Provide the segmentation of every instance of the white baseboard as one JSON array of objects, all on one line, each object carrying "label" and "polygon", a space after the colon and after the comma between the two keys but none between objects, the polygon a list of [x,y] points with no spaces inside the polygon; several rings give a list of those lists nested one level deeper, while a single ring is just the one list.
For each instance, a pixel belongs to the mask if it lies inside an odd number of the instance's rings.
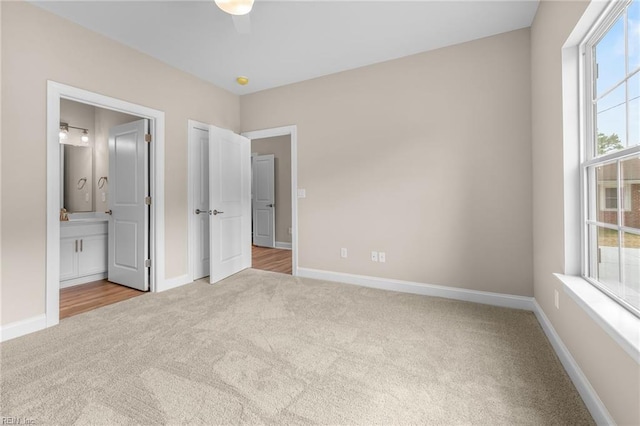
[{"label": "white baseboard", "polygon": [[534,307],[533,303],[534,299],[530,297],[496,293],[465,289],[398,280],[327,271],[299,267],[297,276],[316,279],[357,285],[379,289],[437,297],[518,309],[533,311]]},{"label": "white baseboard", "polygon": [[105,273],[101,273],[83,277],[62,281],[60,281],[60,288],[65,288],[84,284],[105,279],[107,278],[107,272],[103,272]]},{"label": "white baseboard", "polygon": [[42,314],[33,317],[7,324],[1,327],[0,332],[0,340],[2,342],[28,334],[41,330],[47,327],[46,314]]},{"label": "white baseboard", "polygon": [[547,337],[559,358],[563,366],[586,405],[589,411],[598,425],[615,425],[615,422],[605,406],[573,357],[568,349],[564,344],[539,304],[534,299],[534,312]]},{"label": "white baseboard", "polygon": [[164,280],[164,282],[160,285],[156,291],[159,292],[168,290],[182,286],[194,282],[190,278],[188,274]]},{"label": "white baseboard", "polygon": [[275,248],[282,249],[292,250],[292,243],[288,242],[280,242],[276,241],[275,246]]}]

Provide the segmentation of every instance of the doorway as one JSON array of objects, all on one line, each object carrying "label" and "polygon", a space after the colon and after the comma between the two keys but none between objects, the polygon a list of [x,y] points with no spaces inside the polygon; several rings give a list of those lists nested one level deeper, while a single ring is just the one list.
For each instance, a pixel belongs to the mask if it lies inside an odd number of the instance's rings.
[{"label": "doorway", "polygon": [[[47,89],[47,214],[46,315],[47,327],[58,324],[60,317],[61,247],[61,201],[63,197],[63,169],[61,165],[61,146],[60,142],[61,124],[61,101],[68,100],[114,112],[126,114],[140,118],[148,127],[149,141],[148,145],[149,155],[145,160],[148,164],[148,173],[143,176],[149,188],[149,198],[144,202],[151,204],[147,209],[148,219],[135,226],[143,227],[149,242],[147,255],[142,259],[148,278],[148,290],[153,291],[164,290],[164,199],[164,113],[156,110],[55,82],[49,81]],[[73,253],[82,253],[92,239],[87,239],[70,236],[74,240],[69,245],[73,247]],[[120,263],[124,264],[128,256],[133,254],[124,250],[118,250]],[[134,223],[127,219],[120,221],[132,229]],[[98,177],[95,185],[106,184],[105,180]],[[98,191],[97,199],[100,204],[102,197]],[[77,243],[79,252],[74,251]],[[76,257],[71,263],[79,261]],[[121,229],[119,234],[126,234]],[[112,188],[115,182],[111,182]]]},{"label": "doorway", "polygon": [[[257,167],[252,167],[254,172],[252,193],[254,201],[252,255],[252,268],[297,275],[298,256],[297,179],[297,130],[296,125],[242,133],[251,140],[252,159]],[[271,180],[270,174],[274,174],[273,185],[270,184]],[[276,193],[271,197],[271,191]],[[271,160],[273,155],[273,167]]]},{"label": "doorway", "polygon": [[148,132],[148,119],[67,99],[60,99],[60,167],[62,171],[60,213],[60,319],[133,297],[148,291],[149,271],[139,259],[146,259],[149,251],[149,206],[144,203],[148,192],[148,148],[144,139]]},{"label": "doorway", "polygon": [[252,163],[252,268],[288,274],[292,274],[292,224],[291,153],[291,135],[283,135],[271,137],[251,139]]}]

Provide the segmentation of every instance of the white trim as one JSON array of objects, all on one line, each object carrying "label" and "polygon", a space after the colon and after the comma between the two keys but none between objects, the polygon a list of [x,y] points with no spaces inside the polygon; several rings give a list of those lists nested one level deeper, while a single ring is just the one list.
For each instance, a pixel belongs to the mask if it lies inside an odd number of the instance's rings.
[{"label": "white trim", "polygon": [[7,324],[1,327],[0,332],[0,341],[3,342],[25,335],[41,330],[47,327],[47,319],[45,313],[40,315],[15,322]]},{"label": "white trim", "polygon": [[184,274],[184,275],[172,278],[165,279],[163,287],[161,291],[165,291],[173,289],[193,282],[189,274]]},{"label": "white trim", "polygon": [[60,255],[59,251],[60,229],[59,215],[60,203],[60,146],[58,137],[60,114],[60,99],[67,99],[103,108],[122,112],[150,120],[153,139],[151,146],[150,173],[150,194],[153,200],[151,208],[150,254],[153,261],[150,273],[150,291],[160,291],[164,289],[165,246],[164,229],[164,145],[165,125],[164,112],[48,80],[47,89],[47,213],[46,217],[47,229],[46,258],[46,304],[45,311],[47,328],[59,323],[59,291],[60,287],[59,270]]},{"label": "white trim", "polygon": [[197,128],[208,132],[211,125],[194,120],[189,119],[187,128],[188,142],[188,154],[187,199],[188,237],[187,255],[188,267],[188,275],[190,282],[194,281],[194,263],[195,259],[193,258],[195,250],[194,246],[196,243],[195,229],[196,229],[194,222],[196,218],[191,212],[194,196],[193,192],[194,178],[192,171],[194,170],[194,165],[192,155],[192,150],[194,142],[193,137],[193,129]]},{"label": "white trim", "polygon": [[350,284],[386,290],[465,301],[496,306],[533,311],[533,297],[520,296],[473,290],[392,279],[374,277],[305,268],[299,268],[297,274],[301,277]]},{"label": "white trim", "polygon": [[580,274],[582,269],[582,261],[581,250],[583,228],[580,221],[575,219],[581,216],[581,191],[582,185],[580,167],[580,149],[581,127],[579,121],[582,104],[578,101],[580,94],[579,87],[579,68],[580,60],[578,48],[574,46],[562,49],[562,75],[563,105],[563,171],[564,177],[563,181],[564,189],[564,269],[565,273]]},{"label": "white trim", "polygon": [[280,249],[292,250],[292,243],[288,242],[282,242],[276,241],[275,246],[275,248]]},{"label": "white trim", "polygon": [[534,299],[534,313],[561,362],[596,423],[600,425],[614,425],[615,423],[604,404],[599,397],[573,357],[568,349],[564,344],[539,304]]},{"label": "white trim", "polygon": [[67,288],[88,283],[100,280],[106,279],[108,274],[106,272],[100,273],[67,280],[60,282],[60,288]]},{"label": "white trim", "polygon": [[582,277],[557,274],[553,274],[563,285],[563,289],[587,314],[593,320],[640,365],[640,319],[595,287]]},{"label": "white trim", "polygon": [[241,134],[250,139],[259,139],[273,137],[290,135],[291,151],[291,172],[292,216],[292,275],[295,276],[299,275],[298,260],[298,198],[295,194],[297,194],[298,180],[297,182],[298,170],[297,145],[297,125],[290,125],[281,127],[244,132]]}]

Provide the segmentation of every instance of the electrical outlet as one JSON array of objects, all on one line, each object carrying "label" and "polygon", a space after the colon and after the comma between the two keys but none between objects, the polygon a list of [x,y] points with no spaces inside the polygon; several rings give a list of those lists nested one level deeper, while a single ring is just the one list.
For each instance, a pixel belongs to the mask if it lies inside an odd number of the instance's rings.
[{"label": "electrical outlet", "polygon": [[347,248],[341,248],[341,258],[347,258],[348,254],[347,252]]},{"label": "electrical outlet", "polygon": [[559,293],[557,289],[554,289],[554,302],[556,309],[559,309]]},{"label": "electrical outlet", "polygon": [[371,254],[371,260],[374,262],[378,262],[378,252],[374,251],[372,251]]},{"label": "electrical outlet", "polygon": [[386,262],[386,253],[384,252],[379,252],[378,255],[379,262],[384,263]]}]

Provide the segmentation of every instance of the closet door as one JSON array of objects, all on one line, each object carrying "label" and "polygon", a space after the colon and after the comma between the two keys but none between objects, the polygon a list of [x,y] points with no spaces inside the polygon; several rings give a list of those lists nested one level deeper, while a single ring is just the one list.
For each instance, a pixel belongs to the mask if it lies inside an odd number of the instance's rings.
[{"label": "closet door", "polygon": [[211,255],[210,282],[214,283],[251,266],[251,163],[249,139],[227,130],[211,126],[209,133],[209,185],[210,251]]}]

